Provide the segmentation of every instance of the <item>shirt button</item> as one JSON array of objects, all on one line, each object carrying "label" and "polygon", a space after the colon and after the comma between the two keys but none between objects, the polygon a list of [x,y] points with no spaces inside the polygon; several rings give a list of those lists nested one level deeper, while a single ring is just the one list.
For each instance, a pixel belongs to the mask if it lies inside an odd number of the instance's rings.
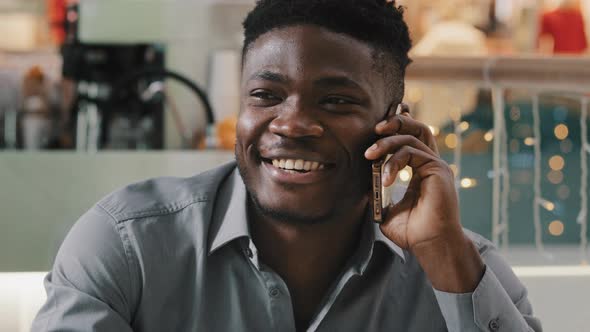
[{"label": "shirt button", "polygon": [[244,251],[247,256],[252,259],[253,257],[253,253],[251,249],[250,248],[246,248]]},{"label": "shirt button", "polygon": [[488,325],[491,331],[498,331],[500,327],[499,320],[499,319],[495,318],[497,319],[492,319],[489,323],[489,325]]},{"label": "shirt button", "polygon": [[274,287],[269,290],[269,295],[274,298],[278,297],[280,294],[280,290],[278,288]]}]

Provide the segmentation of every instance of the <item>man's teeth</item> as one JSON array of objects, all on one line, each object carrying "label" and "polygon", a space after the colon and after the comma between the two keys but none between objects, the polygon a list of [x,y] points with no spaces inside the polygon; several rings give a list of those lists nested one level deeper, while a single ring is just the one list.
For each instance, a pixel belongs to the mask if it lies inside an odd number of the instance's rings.
[{"label": "man's teeth", "polygon": [[319,163],[314,161],[307,161],[300,159],[295,160],[293,159],[273,159],[272,162],[273,166],[284,169],[288,170],[292,170],[313,171],[325,169],[325,165]]}]

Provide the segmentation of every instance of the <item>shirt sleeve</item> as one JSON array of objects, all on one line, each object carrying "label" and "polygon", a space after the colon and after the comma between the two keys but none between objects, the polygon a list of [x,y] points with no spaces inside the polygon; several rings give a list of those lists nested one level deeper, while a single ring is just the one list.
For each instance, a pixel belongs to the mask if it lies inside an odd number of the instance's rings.
[{"label": "shirt sleeve", "polygon": [[118,228],[123,226],[117,224],[101,206],[96,206],[79,219],[67,235],[58,252],[52,269],[43,282],[47,293],[47,300],[40,310],[33,322],[31,331],[132,331],[130,324],[133,313],[131,309],[135,307],[134,299],[137,293],[133,286],[132,277],[133,263],[125,249],[124,237]]},{"label": "shirt sleeve", "polygon": [[434,290],[439,306],[444,317],[449,331],[466,332],[476,331],[507,332],[513,332],[528,331],[541,332],[542,328],[539,319],[533,316],[532,306],[527,296],[527,291],[509,265],[490,242],[482,246],[478,245],[480,253],[486,265],[486,270],[476,289],[472,293],[456,294]]}]

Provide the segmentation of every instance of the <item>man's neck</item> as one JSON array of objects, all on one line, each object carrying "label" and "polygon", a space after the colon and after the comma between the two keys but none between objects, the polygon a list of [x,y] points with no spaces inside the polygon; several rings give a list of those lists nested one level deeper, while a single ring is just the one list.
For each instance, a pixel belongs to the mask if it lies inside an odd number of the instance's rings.
[{"label": "man's neck", "polygon": [[255,208],[249,208],[249,220],[252,236],[259,253],[259,259],[281,276],[289,288],[292,298],[296,319],[310,319],[317,306],[334,280],[342,270],[344,265],[357,248],[361,233],[361,229],[366,213],[365,204],[359,204],[359,207],[348,213],[323,222],[311,225],[305,225],[274,220],[257,213]]}]

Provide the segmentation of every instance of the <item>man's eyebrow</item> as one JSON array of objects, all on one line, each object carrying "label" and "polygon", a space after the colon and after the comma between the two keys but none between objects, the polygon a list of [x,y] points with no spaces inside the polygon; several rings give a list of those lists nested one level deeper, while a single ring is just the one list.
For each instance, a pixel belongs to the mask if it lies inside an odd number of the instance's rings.
[{"label": "man's eyebrow", "polygon": [[332,77],[327,77],[321,78],[315,81],[314,80],[314,85],[322,87],[344,87],[353,88],[357,89],[364,90],[360,84],[353,80],[347,77],[343,76],[334,76]]},{"label": "man's eyebrow", "polygon": [[261,71],[254,74],[248,79],[251,80],[261,80],[270,81],[278,83],[288,83],[290,80],[287,76],[274,72],[266,70],[265,71]]}]

